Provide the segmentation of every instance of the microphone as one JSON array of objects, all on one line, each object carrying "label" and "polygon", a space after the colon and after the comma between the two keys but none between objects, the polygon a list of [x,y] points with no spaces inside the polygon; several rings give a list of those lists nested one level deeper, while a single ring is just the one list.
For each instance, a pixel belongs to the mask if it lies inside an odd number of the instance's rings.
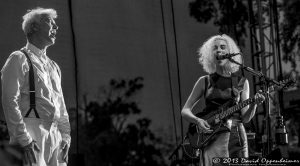
[{"label": "microphone", "polygon": [[216,57],[217,60],[230,59],[230,58],[240,54],[242,53],[227,53],[229,54],[221,55]]}]

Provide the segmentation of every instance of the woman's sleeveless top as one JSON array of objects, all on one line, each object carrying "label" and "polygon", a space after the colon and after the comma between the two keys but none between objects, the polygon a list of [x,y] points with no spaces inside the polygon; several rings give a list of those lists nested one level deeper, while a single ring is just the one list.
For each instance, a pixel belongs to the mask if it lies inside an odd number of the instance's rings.
[{"label": "woman's sleeveless top", "polygon": [[[205,100],[206,106],[205,110],[207,113],[216,109],[230,100],[240,98],[240,93],[237,93],[232,90],[233,87],[238,87],[236,82],[240,82],[241,77],[234,75],[230,77],[225,77],[215,73],[208,75],[208,82],[205,96]],[[213,144],[211,149],[215,149],[217,147],[222,147],[224,143],[223,140],[228,141],[228,147],[225,148],[227,151],[229,146],[229,157],[249,157],[248,153],[248,149],[247,138],[244,126],[241,122],[241,112],[237,110],[237,113],[234,113],[230,118],[233,122],[237,122],[237,123],[230,125],[226,122],[225,126],[232,130],[230,132],[230,137],[224,133],[219,134],[218,137],[221,137],[217,140],[221,142],[216,142]],[[212,152],[206,152],[213,156],[217,156]],[[232,103],[232,105],[234,104],[236,103]]]},{"label": "woman's sleeveless top", "polygon": [[[235,79],[239,81],[240,80],[237,75],[233,75],[230,77],[225,77],[215,73],[208,75],[206,79],[208,79],[207,81],[207,85],[205,94],[205,100],[206,108],[204,109],[205,113],[207,110],[207,113],[211,111],[215,110],[230,100],[235,100],[233,99],[239,98],[240,94],[239,93],[235,93],[232,89],[232,87],[237,85],[234,85],[233,80]],[[238,114],[234,114],[234,118],[240,119],[239,118],[239,112]]]}]

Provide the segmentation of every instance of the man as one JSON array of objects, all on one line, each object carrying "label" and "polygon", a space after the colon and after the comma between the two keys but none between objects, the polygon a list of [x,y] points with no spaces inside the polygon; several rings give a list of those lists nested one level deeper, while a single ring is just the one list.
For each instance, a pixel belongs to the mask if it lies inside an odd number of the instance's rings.
[{"label": "man", "polygon": [[[46,55],[46,49],[55,43],[56,35],[58,28],[55,22],[57,15],[56,11],[52,9],[37,8],[27,12],[23,17],[22,27],[27,39],[27,43],[25,47],[12,53],[7,60],[1,71],[2,89],[2,100],[4,112],[10,136],[10,144],[20,144],[24,151],[23,159],[26,165],[49,166],[66,165],[68,158],[68,152],[71,140],[70,133],[70,126],[69,119],[64,100],[61,85],[61,72],[57,64]],[[33,72],[33,77],[28,73]]]}]

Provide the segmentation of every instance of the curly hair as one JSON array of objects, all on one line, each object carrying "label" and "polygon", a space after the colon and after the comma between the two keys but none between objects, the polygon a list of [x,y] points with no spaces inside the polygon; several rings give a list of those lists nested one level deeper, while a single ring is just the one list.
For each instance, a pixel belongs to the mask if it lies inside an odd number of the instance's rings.
[{"label": "curly hair", "polygon": [[[213,48],[216,40],[224,40],[227,44],[229,52],[230,53],[238,53],[241,51],[240,50],[235,42],[232,38],[225,34],[221,34],[223,35],[216,35],[211,37],[206,41],[203,44],[199,49],[198,51],[199,59],[200,64],[203,66],[204,71],[205,71],[210,74],[216,72],[216,59],[214,54],[213,53]],[[225,64],[223,69],[227,72],[229,72],[234,73],[238,71],[240,66],[229,61]],[[242,63],[242,59],[241,55],[238,55],[231,58],[240,63]]]},{"label": "curly hair", "polygon": [[43,8],[39,7],[36,8],[31,10],[28,10],[26,14],[23,17],[23,19],[22,28],[26,36],[28,36],[28,34],[32,33],[32,26],[30,26],[34,23],[40,23],[41,20],[44,15],[48,16],[54,19],[58,18],[57,17],[57,13],[56,10],[50,8],[48,9]]}]

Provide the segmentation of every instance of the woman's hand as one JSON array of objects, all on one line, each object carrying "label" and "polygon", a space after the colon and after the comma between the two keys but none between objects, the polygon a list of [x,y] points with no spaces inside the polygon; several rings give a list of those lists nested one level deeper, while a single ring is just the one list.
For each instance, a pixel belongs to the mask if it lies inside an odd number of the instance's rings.
[{"label": "woman's hand", "polygon": [[207,133],[214,131],[210,129],[210,125],[203,119],[199,118],[197,118],[196,123],[197,121],[197,125],[200,131],[200,132]]},{"label": "woman's hand", "polygon": [[259,105],[263,103],[265,99],[265,96],[263,95],[261,90],[259,90],[258,93],[255,94],[255,103]]}]

